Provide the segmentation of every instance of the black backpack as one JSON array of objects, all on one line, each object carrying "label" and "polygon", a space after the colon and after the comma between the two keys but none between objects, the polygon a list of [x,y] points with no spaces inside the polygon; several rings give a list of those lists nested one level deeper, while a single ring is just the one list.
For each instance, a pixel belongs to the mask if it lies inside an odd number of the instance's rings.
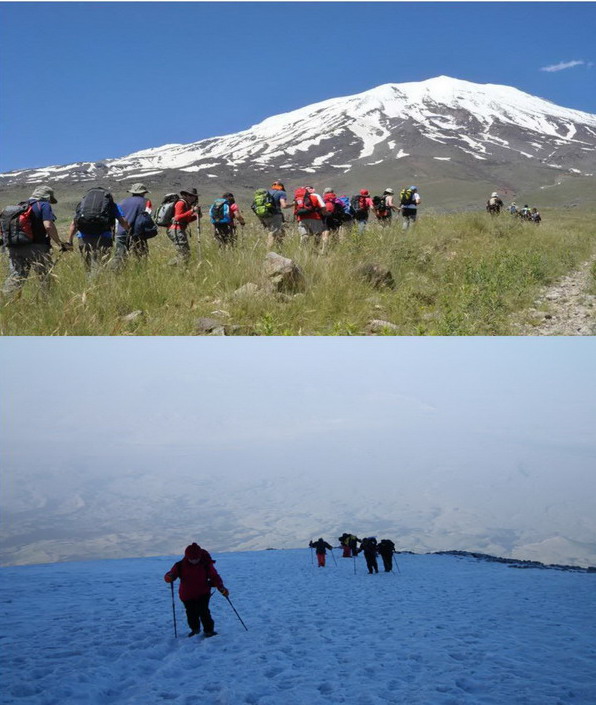
[{"label": "black backpack", "polygon": [[158,228],[151,215],[146,210],[142,210],[137,216],[131,225],[132,229],[132,235],[139,238],[146,240],[153,238],[158,234]]},{"label": "black backpack", "polygon": [[34,238],[32,218],[33,207],[37,201],[33,203],[26,201],[14,206],[8,206],[1,211],[0,216],[0,228],[3,242],[7,247],[13,247],[30,244],[34,243]]},{"label": "black backpack", "polygon": [[366,207],[366,197],[361,195],[354,195],[350,200],[350,204],[352,209],[354,213],[354,218],[357,220],[365,220],[368,215],[368,210]]},{"label": "black backpack", "polygon": [[89,190],[77,207],[75,218],[77,228],[81,233],[91,235],[99,235],[112,229],[115,222],[115,215],[114,217],[115,205],[112,196],[106,189],[99,187]]},{"label": "black backpack", "polygon": [[175,204],[180,200],[180,196],[176,193],[169,193],[171,194],[166,194],[161,204],[155,212],[155,222],[157,226],[169,228],[172,224],[175,210]]}]

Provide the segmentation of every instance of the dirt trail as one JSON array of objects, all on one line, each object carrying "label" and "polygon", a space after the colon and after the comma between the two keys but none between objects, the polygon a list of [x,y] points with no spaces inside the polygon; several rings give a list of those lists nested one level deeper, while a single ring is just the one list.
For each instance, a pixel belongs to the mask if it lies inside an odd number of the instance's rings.
[{"label": "dirt trail", "polygon": [[533,307],[517,314],[514,319],[513,332],[518,335],[555,336],[587,336],[596,335],[596,295],[587,293],[592,283],[591,268],[596,258],[595,254],[577,270],[563,278],[552,286],[544,289],[536,300]]}]

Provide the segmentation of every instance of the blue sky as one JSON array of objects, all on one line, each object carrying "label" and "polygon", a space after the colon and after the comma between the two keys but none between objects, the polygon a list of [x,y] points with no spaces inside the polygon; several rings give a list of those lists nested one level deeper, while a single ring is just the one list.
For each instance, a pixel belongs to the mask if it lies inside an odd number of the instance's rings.
[{"label": "blue sky", "polygon": [[245,129],[267,117],[336,96],[354,94],[383,83],[421,80],[442,74],[477,82],[509,84],[567,107],[596,113],[596,55],[593,38],[596,34],[596,5],[592,3],[529,2],[411,3],[231,3],[171,2],[45,3],[1,3],[0,44],[2,51],[0,94],[0,171],[122,156],[136,150],[169,143],[185,143]]}]

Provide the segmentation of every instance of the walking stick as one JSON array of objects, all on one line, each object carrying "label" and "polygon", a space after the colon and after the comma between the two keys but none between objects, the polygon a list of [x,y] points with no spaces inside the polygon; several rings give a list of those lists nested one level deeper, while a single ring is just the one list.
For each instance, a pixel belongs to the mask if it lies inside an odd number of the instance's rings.
[{"label": "walking stick", "polygon": [[401,573],[401,572],[398,565],[394,555],[392,556],[396,567],[397,567],[398,573],[402,574]]},{"label": "walking stick", "polygon": [[335,564],[337,567],[337,562],[335,556],[333,552],[333,549],[331,549],[331,554],[333,558]]},{"label": "walking stick", "polygon": [[248,629],[243,621],[237,611],[234,607],[229,597],[230,596],[225,596],[230,605],[241,623],[247,632],[248,630]]},{"label": "walking stick", "polygon": [[198,207],[197,216],[197,249],[198,259],[201,260],[201,235],[200,220],[201,210],[197,200],[197,209]]},{"label": "walking stick", "polygon": [[173,583],[170,583],[171,588],[172,602],[173,615],[174,631],[175,638],[177,638],[177,628],[176,617],[175,606],[174,591],[174,587]]}]

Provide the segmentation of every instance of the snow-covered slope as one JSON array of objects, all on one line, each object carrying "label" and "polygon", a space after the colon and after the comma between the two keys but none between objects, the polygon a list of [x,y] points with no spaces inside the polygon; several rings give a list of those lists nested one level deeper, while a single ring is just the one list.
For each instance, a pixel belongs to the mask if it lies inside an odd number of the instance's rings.
[{"label": "snow-covered slope", "polygon": [[369,167],[410,157],[434,160],[437,169],[442,161],[505,163],[521,159],[539,165],[579,173],[587,173],[596,168],[596,115],[561,107],[508,86],[481,84],[441,76],[421,82],[382,85],[357,95],[331,99],[287,113],[271,117],[248,129],[234,134],[207,139],[187,145],[171,144],[136,152],[123,158],[12,172],[0,175],[0,186],[52,180],[56,182],[142,179],[156,180],[172,170],[199,178],[233,177],[242,171],[242,175],[273,171],[285,173],[347,172],[356,165]]},{"label": "snow-covered slope", "polygon": [[225,599],[216,592],[210,604],[218,635],[214,639],[189,638],[181,602],[175,597],[178,639],[174,639],[171,591],[162,576],[180,556],[9,568],[1,569],[0,612],[2,619],[2,704],[7,705],[107,705],[156,705],[160,703],[216,705],[480,705],[592,705],[596,700],[596,610],[593,574],[516,568],[449,556],[398,555],[396,572],[368,575],[361,556],[354,560],[329,557],[326,568],[314,567],[308,549],[215,555],[218,569],[230,591],[230,599],[247,626],[246,632]]}]

